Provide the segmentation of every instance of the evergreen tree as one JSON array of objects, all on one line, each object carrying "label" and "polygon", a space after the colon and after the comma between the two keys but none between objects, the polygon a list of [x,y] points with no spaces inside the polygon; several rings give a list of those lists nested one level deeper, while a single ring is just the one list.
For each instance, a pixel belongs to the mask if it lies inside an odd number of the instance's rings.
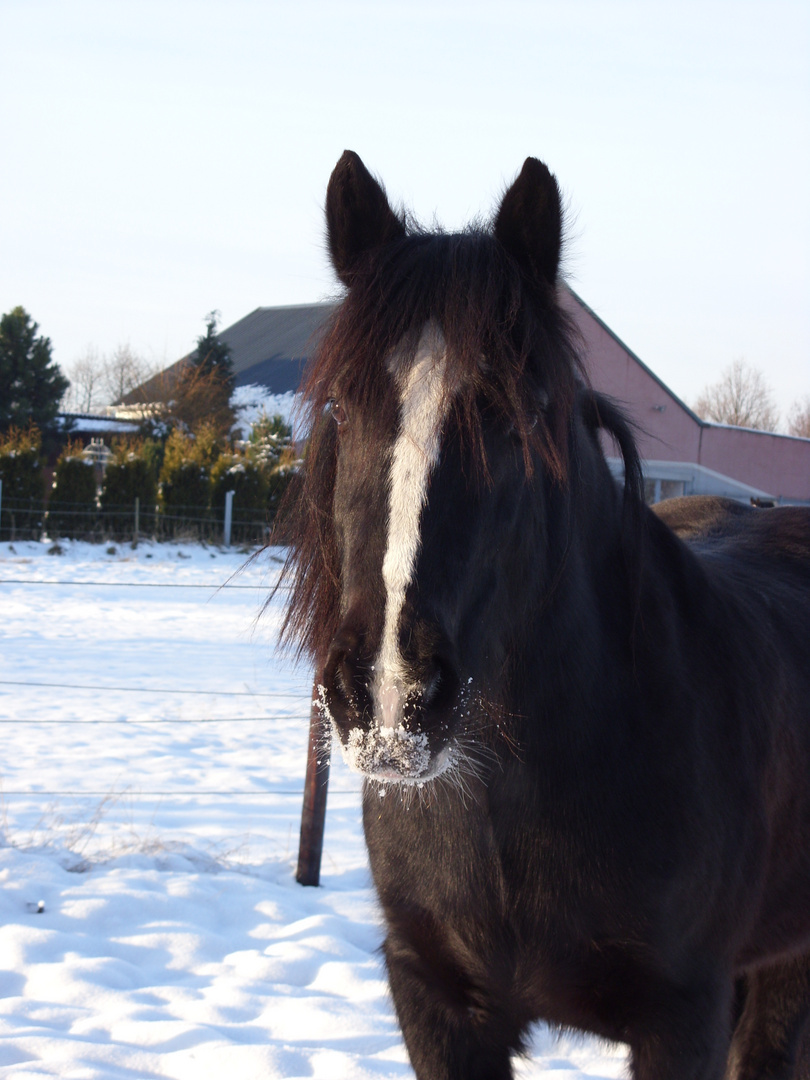
[{"label": "evergreen tree", "polygon": [[220,382],[227,386],[228,396],[232,393],[235,377],[233,371],[231,348],[217,337],[218,311],[212,311],[206,317],[206,333],[197,339],[197,349],[192,358],[199,374],[203,376],[215,375]]},{"label": "evergreen tree", "polygon": [[216,337],[217,313],[212,311],[206,318],[206,334],[198,338],[196,351],[191,354],[190,361],[181,372],[172,390],[168,414],[190,431],[195,431],[202,425],[213,425],[221,436],[227,437],[234,422],[234,413],[230,403],[235,381],[232,364],[230,347]]},{"label": "evergreen tree", "polygon": [[290,484],[299,471],[303,462],[298,456],[293,442],[292,429],[278,413],[271,418],[264,412],[253,426],[246,447],[246,453],[248,458],[260,463],[267,478],[267,508],[269,518],[274,517],[285,493]]},{"label": "evergreen tree", "polygon": [[292,429],[280,414],[275,414],[271,417],[264,411],[252,426],[248,439],[248,449],[251,455],[263,463],[273,468],[279,465],[283,454],[293,446]]},{"label": "evergreen tree", "polygon": [[165,452],[160,474],[159,501],[164,514],[172,516],[188,515],[201,520],[207,516],[211,487],[211,470],[222,449],[216,429],[210,423],[201,425],[196,435],[189,435],[178,429],[173,430],[166,443]]},{"label": "evergreen tree", "polygon": [[139,500],[140,529],[148,534],[153,533],[157,492],[157,476],[154,459],[155,444],[142,440],[132,443],[125,440],[118,440],[113,444],[111,457],[106,467],[100,502],[104,515],[105,534],[121,539],[133,535],[135,499]]},{"label": "evergreen tree", "polygon": [[96,478],[92,460],[85,455],[81,442],[68,442],[57,461],[46,521],[47,534],[53,539],[60,537],[80,539],[90,538],[98,529]]},{"label": "evergreen tree", "polygon": [[0,539],[9,540],[26,538],[38,539],[42,529],[45,486],[40,434],[36,428],[32,427],[25,432],[12,427],[4,434],[0,434],[0,480],[2,484],[2,513],[0,517]]},{"label": "evergreen tree", "polygon": [[8,431],[12,426],[21,429],[34,425],[41,431],[44,442],[57,433],[56,417],[61,399],[70,384],[52,358],[50,339],[37,335],[38,326],[20,305],[0,318],[0,432]]}]

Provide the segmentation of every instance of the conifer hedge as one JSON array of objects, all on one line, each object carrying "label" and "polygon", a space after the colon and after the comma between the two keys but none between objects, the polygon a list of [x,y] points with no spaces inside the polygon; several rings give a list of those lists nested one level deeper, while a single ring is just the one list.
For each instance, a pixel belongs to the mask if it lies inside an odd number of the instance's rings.
[{"label": "conifer hedge", "polygon": [[173,430],[167,440],[160,474],[158,494],[158,505],[165,524],[170,519],[200,523],[210,520],[211,474],[213,466],[222,451],[221,443],[214,430],[204,425],[193,436],[178,429]]},{"label": "conifer hedge", "polygon": [[97,487],[94,463],[84,455],[82,443],[70,441],[64,449],[57,462],[45,526],[51,539],[66,537],[78,539],[88,539],[99,535],[100,525],[98,514]]},{"label": "conifer hedge", "polygon": [[0,437],[0,479],[2,483],[2,493],[0,505],[0,540],[29,539],[38,539],[42,529],[45,490],[44,467],[40,435],[36,426],[24,431],[13,427]]},{"label": "conifer hedge", "polygon": [[101,507],[104,513],[104,530],[107,535],[121,539],[134,537],[136,528],[136,499],[138,503],[137,531],[150,534],[154,531],[157,490],[154,446],[147,440],[131,443],[118,439],[112,446],[112,454],[105,471],[101,500]]},{"label": "conifer hedge", "polygon": [[139,534],[162,538],[187,537],[221,540],[227,492],[234,491],[232,542],[263,542],[286,488],[300,466],[288,426],[280,416],[262,417],[252,430],[249,440],[230,446],[212,423],[203,423],[192,434],[177,428],[165,439],[115,440],[107,462],[100,490],[93,461],[79,442],[69,442],[58,459],[46,514],[43,463],[38,431],[12,431],[0,438],[0,478],[4,483],[0,508],[0,538],[40,538],[44,528],[51,538],[130,539]]}]

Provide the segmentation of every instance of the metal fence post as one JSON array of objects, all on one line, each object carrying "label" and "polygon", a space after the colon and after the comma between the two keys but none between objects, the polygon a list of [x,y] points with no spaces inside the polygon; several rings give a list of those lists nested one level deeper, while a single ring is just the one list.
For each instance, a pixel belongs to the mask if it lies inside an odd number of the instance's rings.
[{"label": "metal fence post", "polygon": [[134,518],[134,542],[137,543],[139,538],[139,519],[140,501],[138,496],[135,497]]},{"label": "metal fence post", "polygon": [[230,546],[231,542],[232,521],[233,503],[235,492],[236,491],[232,490],[225,493],[225,499],[224,537],[224,546]]}]

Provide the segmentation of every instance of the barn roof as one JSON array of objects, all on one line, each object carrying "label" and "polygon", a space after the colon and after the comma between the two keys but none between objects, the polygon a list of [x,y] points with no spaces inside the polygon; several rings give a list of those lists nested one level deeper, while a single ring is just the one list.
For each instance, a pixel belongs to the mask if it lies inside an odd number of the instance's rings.
[{"label": "barn roof", "polygon": [[[336,304],[320,302],[279,307],[259,307],[219,333],[216,338],[230,346],[236,387],[255,384],[266,387],[273,395],[297,391],[304,365],[317,343],[319,333]],[[190,353],[124,396],[122,404],[138,404],[161,398],[167,383],[171,386],[184,366],[190,362],[194,353]]]},{"label": "barn roof", "polygon": [[282,307],[260,307],[220,333],[218,338],[231,347],[236,386],[252,384],[266,385],[275,394],[297,391],[305,361],[311,354],[318,340],[319,332],[336,305],[327,303],[314,303]]}]

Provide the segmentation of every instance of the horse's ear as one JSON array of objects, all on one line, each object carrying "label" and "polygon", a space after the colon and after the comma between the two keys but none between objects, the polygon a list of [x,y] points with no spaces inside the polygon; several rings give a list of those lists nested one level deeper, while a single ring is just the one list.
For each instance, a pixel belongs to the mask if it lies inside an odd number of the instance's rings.
[{"label": "horse's ear", "polygon": [[350,285],[359,259],[369,250],[405,236],[404,225],[391,208],[383,189],[367,170],[359,156],[351,151],[344,151],[333,171],[327,188],[326,205],[327,232],[330,254],[335,271],[344,284]]},{"label": "horse's ear", "polygon": [[532,280],[553,286],[556,281],[560,255],[562,232],[562,213],[559,189],[555,177],[539,159],[528,157],[525,162],[519,176],[505,194],[495,220],[494,232],[497,239],[512,255]]}]

